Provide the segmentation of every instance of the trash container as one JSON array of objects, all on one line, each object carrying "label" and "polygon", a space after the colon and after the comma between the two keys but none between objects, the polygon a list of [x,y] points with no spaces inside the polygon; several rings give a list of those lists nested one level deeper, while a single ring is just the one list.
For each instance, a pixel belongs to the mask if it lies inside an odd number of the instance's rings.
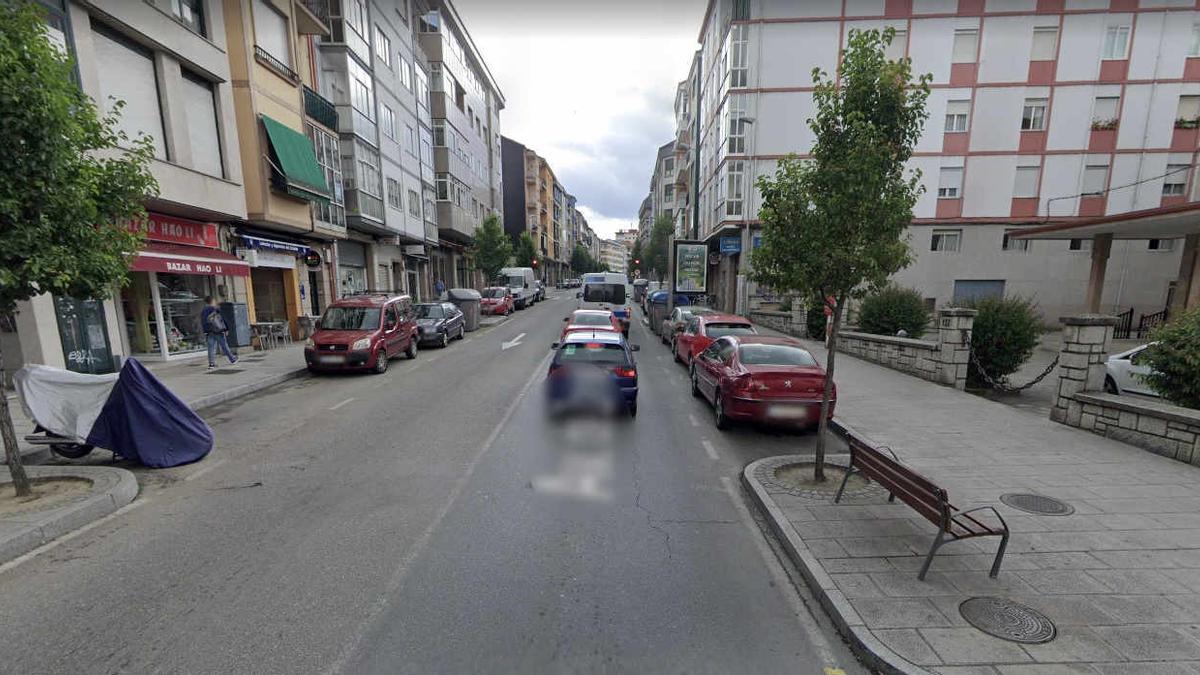
[{"label": "trash container", "polygon": [[247,304],[240,302],[230,302],[226,301],[219,304],[219,310],[228,330],[227,338],[231,347],[242,347],[250,345],[252,337]]},{"label": "trash container", "polygon": [[479,328],[481,312],[481,294],[474,289],[462,288],[448,289],[448,300],[459,308],[463,312],[465,331],[472,332]]}]

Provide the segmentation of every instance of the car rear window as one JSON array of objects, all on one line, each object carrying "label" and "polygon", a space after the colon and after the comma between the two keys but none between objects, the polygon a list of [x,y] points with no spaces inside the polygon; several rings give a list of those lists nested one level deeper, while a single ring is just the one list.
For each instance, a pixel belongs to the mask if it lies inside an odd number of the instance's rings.
[{"label": "car rear window", "polygon": [[439,305],[416,305],[416,316],[419,318],[432,318],[436,319],[445,318],[444,309]]},{"label": "car rear window", "polygon": [[508,289],[491,287],[492,288],[485,288],[482,292],[482,297],[491,298],[504,298]]},{"label": "car rear window", "polygon": [[746,335],[755,334],[755,331],[751,324],[725,322],[716,322],[706,324],[706,334],[710,337],[717,338],[732,335]]},{"label": "car rear window", "polygon": [[608,315],[588,314],[575,314],[570,323],[573,325],[586,326],[611,326],[611,320]]},{"label": "car rear window", "polygon": [[625,301],[625,286],[620,284],[594,283],[585,285],[582,299],[586,302],[605,302],[615,304],[623,304]]},{"label": "car rear window", "polygon": [[591,343],[581,342],[562,345],[558,354],[558,362],[562,364],[585,363],[622,364],[626,362],[625,350],[619,345],[611,343]]},{"label": "car rear window", "polygon": [[801,348],[785,345],[763,344],[747,344],[741,346],[739,350],[739,357],[743,365],[777,365],[800,366],[814,366],[819,365],[809,352]]},{"label": "car rear window", "polygon": [[340,307],[334,306],[327,309],[321,320],[320,327],[327,330],[369,330],[379,328],[381,312],[378,307]]}]

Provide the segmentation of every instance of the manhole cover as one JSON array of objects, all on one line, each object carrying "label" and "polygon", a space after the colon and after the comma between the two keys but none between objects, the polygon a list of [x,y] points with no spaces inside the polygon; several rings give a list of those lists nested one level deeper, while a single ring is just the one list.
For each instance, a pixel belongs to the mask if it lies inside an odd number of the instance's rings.
[{"label": "manhole cover", "polygon": [[1074,508],[1070,505],[1057,499],[1041,495],[1024,493],[1002,495],[999,500],[1010,507],[1031,513],[1042,515],[1062,516],[1074,513]]},{"label": "manhole cover", "polygon": [[1048,618],[1031,608],[1005,599],[992,597],[974,597],[963,601],[959,606],[960,615],[974,627],[988,634],[1005,640],[1028,644],[1037,644],[1049,642],[1056,637],[1056,627]]}]

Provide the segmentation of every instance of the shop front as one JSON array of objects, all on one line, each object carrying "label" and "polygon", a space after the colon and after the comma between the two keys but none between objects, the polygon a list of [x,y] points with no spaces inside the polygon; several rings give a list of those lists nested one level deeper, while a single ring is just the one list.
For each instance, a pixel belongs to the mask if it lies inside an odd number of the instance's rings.
[{"label": "shop front", "polygon": [[359,242],[349,241],[337,241],[339,286],[339,296],[344,297],[364,292],[368,289],[367,257],[365,245]]},{"label": "shop front", "polygon": [[138,224],[144,230],[147,241],[130,266],[130,281],[121,291],[121,304],[130,353],[141,358],[173,359],[206,353],[206,342],[200,322],[205,297],[211,296],[221,301],[231,298],[230,283],[236,278],[249,276],[249,266],[243,261],[219,249],[218,225],[152,213],[145,223]]}]

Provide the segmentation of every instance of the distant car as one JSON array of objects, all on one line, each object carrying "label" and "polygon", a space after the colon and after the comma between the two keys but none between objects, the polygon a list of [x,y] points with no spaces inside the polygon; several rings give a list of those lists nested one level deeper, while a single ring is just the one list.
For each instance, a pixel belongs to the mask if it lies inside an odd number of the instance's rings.
[{"label": "distant car", "polygon": [[336,300],[327,307],[311,337],[306,342],[304,352],[307,368],[312,372],[370,370],[381,374],[387,371],[389,359],[402,353],[415,360],[418,350],[418,328],[415,322],[412,301],[408,295],[366,294]]},{"label": "distant car", "polygon": [[515,304],[511,289],[501,286],[486,287],[481,293],[481,314],[488,315],[511,315],[515,310]]},{"label": "distant car", "polygon": [[1104,392],[1121,395],[1132,393],[1156,397],[1160,395],[1148,386],[1141,378],[1153,371],[1146,362],[1147,350],[1154,343],[1148,343],[1109,357],[1105,363],[1106,371],[1104,386]]},{"label": "distant car", "polygon": [[564,339],[568,333],[578,331],[593,331],[602,330],[618,332],[622,332],[621,324],[611,311],[597,310],[576,310],[569,316],[563,319],[565,324],[560,334],[560,340]]},{"label": "distant car", "polygon": [[659,332],[662,344],[670,345],[674,340],[675,335],[682,330],[690,318],[697,315],[715,313],[716,309],[700,306],[689,305],[675,307],[670,315],[663,319]]},{"label": "distant car", "polygon": [[715,339],[729,335],[750,335],[758,333],[750,321],[740,316],[714,312],[714,313],[695,315],[687,321],[683,329],[676,334],[672,347],[673,355],[676,361],[682,362],[690,367],[695,356],[707,347]]},{"label": "distant car", "polygon": [[451,339],[463,339],[465,332],[465,321],[463,313],[454,305],[450,303],[423,303],[415,306],[416,321],[419,331],[419,339],[421,344],[435,344],[445,349]]},{"label": "distant car", "polygon": [[[823,392],[826,380],[825,371],[799,341],[793,339],[754,335],[732,335],[718,338],[696,355],[690,370],[690,386],[693,396],[702,397],[713,405],[715,426],[723,431],[736,421],[792,426],[811,426],[819,423]],[[836,396],[836,386],[832,389],[828,417],[832,418]]]},{"label": "distant car", "polygon": [[639,351],[638,345],[629,345],[621,333],[609,331],[581,332],[569,333],[562,342],[553,343],[554,355],[547,374],[547,408],[553,414],[576,410],[599,412],[626,412],[633,418],[637,413],[638,374],[633,352]]}]

